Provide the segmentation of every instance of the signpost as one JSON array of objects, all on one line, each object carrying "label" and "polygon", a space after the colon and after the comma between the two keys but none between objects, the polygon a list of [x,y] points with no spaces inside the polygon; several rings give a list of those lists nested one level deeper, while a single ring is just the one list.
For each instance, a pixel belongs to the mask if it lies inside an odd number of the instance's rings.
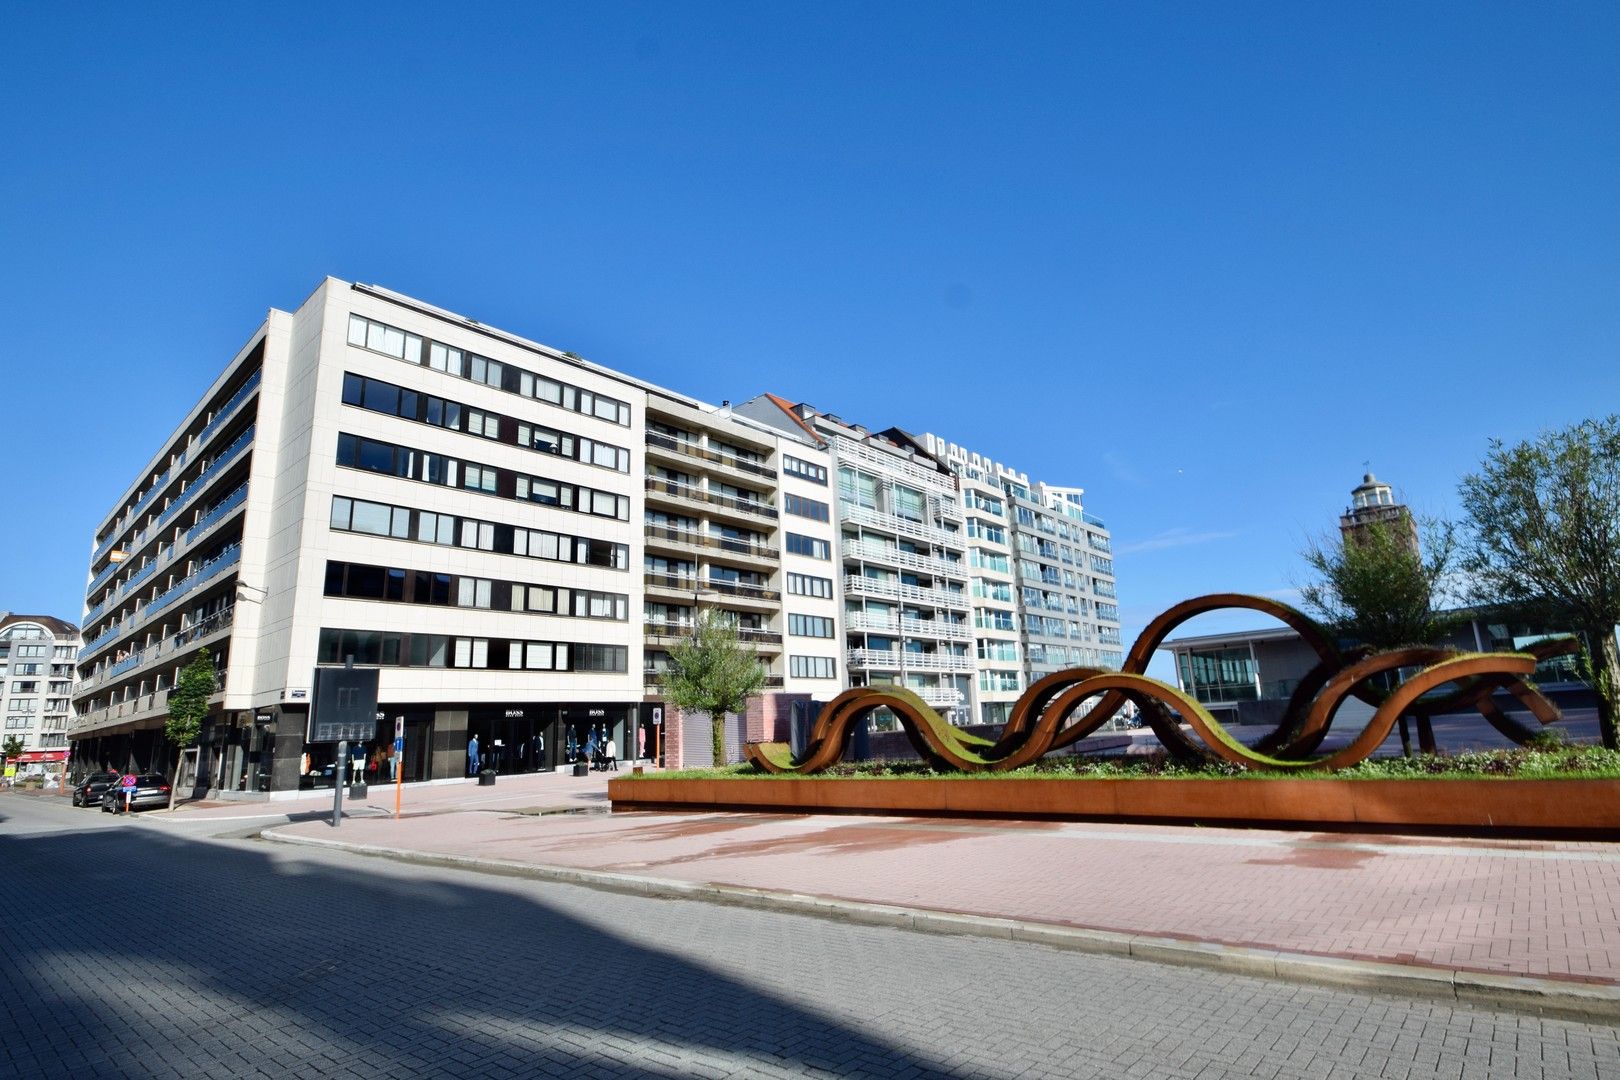
[{"label": "signpost", "polygon": [[129,814],[132,810],[132,802],[138,782],[136,774],[125,774],[121,780],[121,790],[124,797],[124,812]]},{"label": "signpost", "polygon": [[375,737],[377,728],[377,704],[379,673],[375,668],[355,669],[352,655],[347,657],[343,668],[317,668],[315,672],[315,696],[311,706],[308,739],[310,743],[337,743],[333,781],[334,787],[333,828],[340,827],[344,774],[349,765],[348,746],[349,741],[364,742]]},{"label": "signpost", "polygon": [[404,727],[404,717],[396,717],[394,731],[394,746],[393,765],[396,783],[395,819],[400,817],[403,773]]},{"label": "signpost", "polygon": [[654,765],[659,768],[663,768],[663,706],[654,706],[652,710],[652,722],[655,728],[655,748]]}]

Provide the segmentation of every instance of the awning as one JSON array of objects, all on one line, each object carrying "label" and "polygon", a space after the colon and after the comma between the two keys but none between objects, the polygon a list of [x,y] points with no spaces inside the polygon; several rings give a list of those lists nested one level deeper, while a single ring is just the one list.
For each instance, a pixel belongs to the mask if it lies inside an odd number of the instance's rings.
[{"label": "awning", "polygon": [[15,763],[66,762],[68,754],[68,749],[55,750],[27,751],[16,755],[8,760]]}]

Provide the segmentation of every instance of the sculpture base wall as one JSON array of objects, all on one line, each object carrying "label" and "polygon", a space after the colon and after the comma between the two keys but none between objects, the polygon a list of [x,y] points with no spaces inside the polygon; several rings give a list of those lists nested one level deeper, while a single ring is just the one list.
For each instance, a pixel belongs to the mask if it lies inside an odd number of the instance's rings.
[{"label": "sculpture base wall", "polygon": [[1225,780],[989,779],[667,779],[649,776],[610,780],[609,793],[614,810],[694,810],[1009,818],[1235,825],[1243,827],[1434,832],[1467,835],[1537,834],[1620,840],[1620,780],[1441,780],[1229,779]]}]

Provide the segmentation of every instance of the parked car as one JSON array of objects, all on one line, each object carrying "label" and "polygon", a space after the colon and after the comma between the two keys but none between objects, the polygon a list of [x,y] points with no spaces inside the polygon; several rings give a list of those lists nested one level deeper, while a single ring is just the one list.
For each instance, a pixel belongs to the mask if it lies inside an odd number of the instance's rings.
[{"label": "parked car", "polygon": [[114,772],[96,772],[87,776],[74,787],[72,798],[73,805],[77,807],[86,807],[100,805],[107,788],[121,781],[121,774]]},{"label": "parked car", "polygon": [[[166,807],[169,803],[171,788],[168,778],[160,774],[141,774],[136,777],[133,798],[130,802],[130,808],[136,810],[154,807]],[[126,806],[125,787],[121,778],[106,790],[101,803],[103,812],[122,813]]]}]

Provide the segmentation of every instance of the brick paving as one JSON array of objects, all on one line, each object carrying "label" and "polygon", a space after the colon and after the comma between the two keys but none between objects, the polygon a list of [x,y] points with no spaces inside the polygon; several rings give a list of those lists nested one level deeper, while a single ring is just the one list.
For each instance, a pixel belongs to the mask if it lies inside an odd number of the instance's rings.
[{"label": "brick paving", "polygon": [[[1620,1075],[1620,1036],[1610,1027],[1078,954],[1025,943],[934,936],[683,901],[653,899],[322,851],[179,834],[156,817],[136,821],[0,796],[0,950],[0,1075],[25,1078],[96,1074],[145,1077],[338,1076],[796,1077],[1405,1078],[1599,1078]],[[473,812],[461,823],[501,818]]]},{"label": "brick paving", "polygon": [[[446,854],[800,893],[818,896],[1377,961],[1602,983],[1620,983],[1620,843],[1454,840],[1145,826],[735,814],[621,814],[538,819],[504,814],[447,814],[410,820],[363,820],[344,824],[340,839],[432,854]],[[332,837],[326,824],[310,822],[285,827],[296,836]]]}]

